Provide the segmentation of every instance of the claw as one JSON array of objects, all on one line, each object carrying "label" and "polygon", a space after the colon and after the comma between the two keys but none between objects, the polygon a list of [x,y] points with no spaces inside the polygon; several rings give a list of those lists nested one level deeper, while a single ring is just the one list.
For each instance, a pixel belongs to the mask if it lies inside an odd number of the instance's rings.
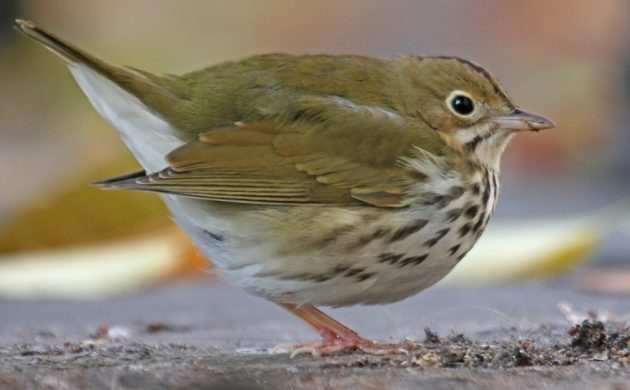
[{"label": "claw", "polygon": [[321,355],[317,349],[318,348],[312,347],[301,347],[296,349],[290,354],[289,358],[292,359],[302,354],[306,354],[310,353],[313,357],[321,357]]},{"label": "claw", "polygon": [[276,354],[280,353],[289,352],[294,349],[294,345],[293,344],[283,343],[284,344],[279,344],[275,346],[270,350],[269,349],[269,354],[273,355]]}]

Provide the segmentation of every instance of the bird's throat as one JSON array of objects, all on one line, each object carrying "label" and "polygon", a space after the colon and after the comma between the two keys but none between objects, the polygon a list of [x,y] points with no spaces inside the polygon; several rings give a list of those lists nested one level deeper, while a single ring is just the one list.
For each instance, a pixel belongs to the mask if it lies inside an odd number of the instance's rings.
[{"label": "bird's throat", "polygon": [[489,167],[498,172],[499,170],[501,156],[507,145],[514,134],[514,132],[507,130],[497,130],[486,124],[482,124],[470,128],[457,130],[453,137],[460,146],[463,153],[470,155],[481,164]]}]

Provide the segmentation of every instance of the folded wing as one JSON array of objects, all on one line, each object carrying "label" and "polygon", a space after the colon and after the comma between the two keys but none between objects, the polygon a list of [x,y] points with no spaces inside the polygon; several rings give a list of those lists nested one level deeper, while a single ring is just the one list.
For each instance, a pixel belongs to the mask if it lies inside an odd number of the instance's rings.
[{"label": "folded wing", "polygon": [[[400,158],[423,155],[435,158],[443,151],[441,141],[435,133],[420,122],[382,109],[358,105],[338,97],[305,97],[297,100],[286,112],[259,120],[244,122],[213,129],[201,134],[198,139],[175,150],[166,157],[170,167],[151,174],[132,174],[99,182],[103,187],[161,192],[217,201],[243,203],[283,205],[298,204],[323,205],[369,205],[381,207],[401,207],[407,205],[410,197],[409,188],[423,178],[419,172],[410,172]],[[422,153],[417,153],[421,146]]]}]

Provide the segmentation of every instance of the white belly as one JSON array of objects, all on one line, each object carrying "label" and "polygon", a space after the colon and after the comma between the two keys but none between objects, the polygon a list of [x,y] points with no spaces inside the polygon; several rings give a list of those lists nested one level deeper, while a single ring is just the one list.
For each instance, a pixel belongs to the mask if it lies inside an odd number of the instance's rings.
[{"label": "white belly", "polygon": [[[167,202],[182,226],[206,255],[211,258],[226,279],[256,294],[274,301],[334,306],[387,303],[397,301],[414,294],[434,284],[446,275],[472,247],[483,230],[490,216],[480,208],[474,216],[464,212],[473,205],[479,205],[484,193],[483,188],[478,195],[467,192],[438,210],[437,205],[419,205],[397,210],[368,207],[341,208],[331,207],[261,207],[249,205],[220,204],[181,197],[168,197]],[[451,220],[455,214],[448,212],[460,210],[458,217]]]}]

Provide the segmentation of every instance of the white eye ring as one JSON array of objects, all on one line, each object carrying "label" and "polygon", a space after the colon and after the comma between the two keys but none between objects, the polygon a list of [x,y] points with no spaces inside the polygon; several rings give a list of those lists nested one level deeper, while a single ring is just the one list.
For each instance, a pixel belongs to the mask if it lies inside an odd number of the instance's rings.
[{"label": "white eye ring", "polygon": [[457,116],[464,118],[470,118],[475,114],[477,110],[477,106],[474,102],[474,100],[470,94],[464,91],[460,90],[453,90],[445,100],[445,104],[451,112]]}]

